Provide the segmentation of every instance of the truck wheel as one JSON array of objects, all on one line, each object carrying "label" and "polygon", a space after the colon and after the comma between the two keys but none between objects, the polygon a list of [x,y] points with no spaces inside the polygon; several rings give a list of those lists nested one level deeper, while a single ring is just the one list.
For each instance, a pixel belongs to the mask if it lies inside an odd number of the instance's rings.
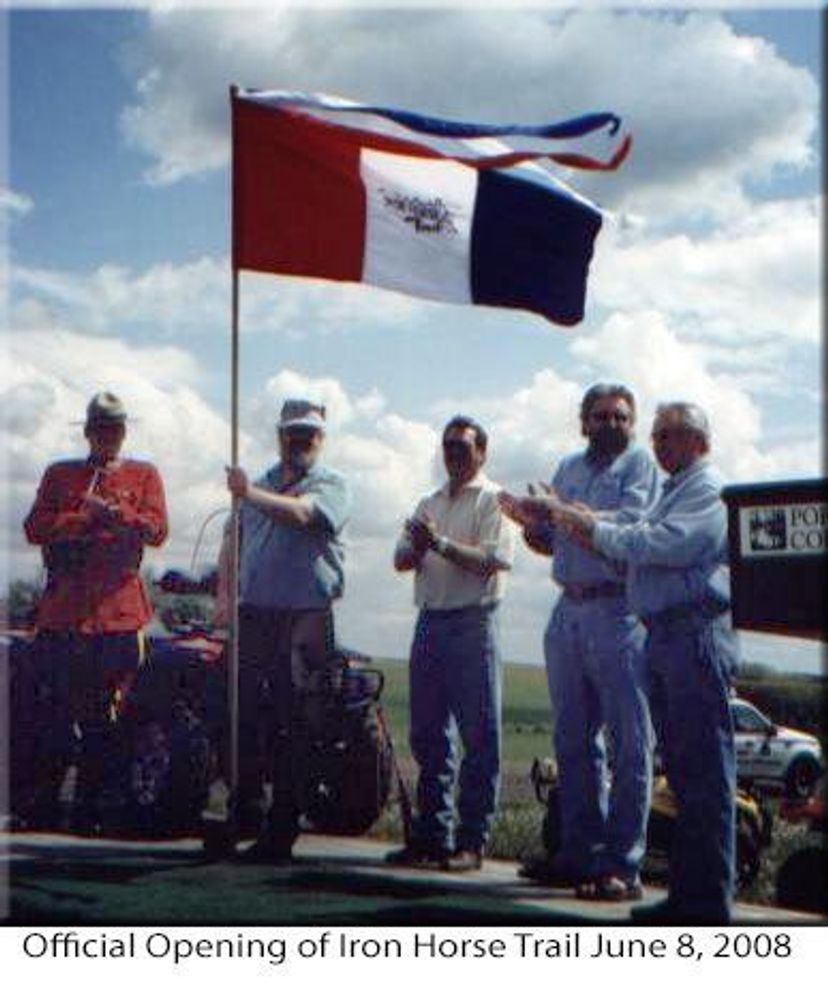
[{"label": "truck wheel", "polygon": [[806,799],[812,795],[820,773],[818,766],[808,759],[802,758],[797,758],[790,765],[785,776],[785,791],[787,796],[794,799]]}]

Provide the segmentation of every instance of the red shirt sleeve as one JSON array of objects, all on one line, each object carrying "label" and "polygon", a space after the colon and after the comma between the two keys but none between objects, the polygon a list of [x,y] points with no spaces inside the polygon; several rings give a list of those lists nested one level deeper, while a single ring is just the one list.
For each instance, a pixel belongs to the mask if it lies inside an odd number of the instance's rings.
[{"label": "red shirt sleeve", "polygon": [[160,546],[167,538],[169,529],[164,488],[160,475],[154,466],[146,463],[143,467],[143,475],[138,498],[135,502],[125,501],[120,504],[120,525],[138,531],[143,542],[151,546]]},{"label": "red shirt sleeve", "polygon": [[83,464],[54,464],[47,469],[40,483],[34,503],[24,523],[25,535],[31,544],[42,545],[88,534],[93,526],[90,513],[83,505],[82,499],[85,492],[85,485],[91,477],[91,471],[85,471]]}]

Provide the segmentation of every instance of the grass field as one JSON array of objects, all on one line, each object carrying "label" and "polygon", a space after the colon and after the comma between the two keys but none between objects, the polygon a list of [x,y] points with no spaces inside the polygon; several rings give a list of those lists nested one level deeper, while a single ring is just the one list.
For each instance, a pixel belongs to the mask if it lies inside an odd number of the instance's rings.
[{"label": "grass field", "polygon": [[[543,667],[506,664],[504,669],[503,732],[503,764],[501,801],[490,845],[492,857],[517,859],[542,851],[540,834],[543,810],[536,798],[528,776],[534,758],[553,754],[552,721],[545,674]],[[773,840],[763,855],[761,871],[755,883],[739,895],[746,901],[769,903],[773,901],[776,873],[781,864],[796,850],[819,842],[819,838],[802,827],[788,824],[777,816],[774,800],[766,800],[774,817]],[[405,778],[413,794],[416,771],[408,746],[408,666],[405,662],[386,660],[376,662],[386,676],[383,702],[390,724],[396,752]],[[799,703],[805,720],[805,711],[822,705],[826,683],[817,679],[803,680],[778,676],[762,682],[765,689],[783,697],[793,692],[810,694],[807,705]],[[397,807],[392,804],[371,832],[386,838],[400,839],[402,831]],[[644,870],[650,881],[663,880],[666,864],[660,857],[648,855]],[[793,717],[786,720],[787,725],[807,729],[812,726]]]}]

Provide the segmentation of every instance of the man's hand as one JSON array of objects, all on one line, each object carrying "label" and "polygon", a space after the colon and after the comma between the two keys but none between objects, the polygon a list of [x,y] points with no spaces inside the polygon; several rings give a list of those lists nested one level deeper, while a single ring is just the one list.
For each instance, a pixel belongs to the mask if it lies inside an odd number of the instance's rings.
[{"label": "man's hand", "polygon": [[522,503],[524,499],[502,489],[498,494],[498,501],[501,511],[511,520],[521,527],[525,527],[532,524],[536,520]]},{"label": "man's hand", "polygon": [[437,535],[434,521],[427,516],[423,518],[410,518],[405,523],[405,529],[414,551],[421,555],[435,546]]},{"label": "man's hand", "polygon": [[226,467],[227,483],[228,490],[234,497],[243,498],[247,496],[249,488],[249,481],[246,472],[241,468],[237,466],[235,467]]},{"label": "man's hand", "polygon": [[553,521],[569,535],[584,544],[591,545],[591,538],[597,518],[596,513],[585,504],[576,502],[567,504],[559,502],[556,506],[551,507],[550,511]]},{"label": "man's hand", "polygon": [[528,494],[524,496],[517,496],[505,491],[500,492],[498,499],[502,511],[512,520],[523,527],[536,526],[551,519],[551,510],[561,503],[553,487],[547,484],[539,483],[537,486],[531,483],[527,485]]},{"label": "man's hand", "polygon": [[98,495],[89,493],[83,499],[84,506],[89,513],[93,523],[104,524],[108,524],[120,520],[121,516],[121,511],[118,505],[109,501]]}]

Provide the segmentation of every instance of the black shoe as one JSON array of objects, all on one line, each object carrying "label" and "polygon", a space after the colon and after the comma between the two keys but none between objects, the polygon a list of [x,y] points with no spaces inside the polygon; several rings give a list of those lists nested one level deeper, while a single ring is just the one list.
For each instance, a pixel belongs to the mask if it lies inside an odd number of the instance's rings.
[{"label": "black shoe", "polygon": [[574,887],[587,880],[585,874],[546,856],[539,856],[525,860],[518,869],[518,876],[548,887],[563,888],[569,888]]},{"label": "black shoe", "polygon": [[677,926],[728,926],[731,918],[725,914],[715,913],[706,914],[688,912],[677,908],[669,898],[652,905],[641,906],[631,909],[630,916],[631,922],[637,925],[658,926],[664,927]]},{"label": "black shoe", "polygon": [[73,808],[69,823],[69,832],[78,836],[97,837],[101,835],[103,830],[101,815],[96,806],[90,804],[82,803]]},{"label": "black shoe", "polygon": [[386,863],[397,866],[405,867],[441,869],[449,857],[449,851],[422,844],[411,843],[387,854],[385,858]]},{"label": "black shoe", "polygon": [[477,871],[482,868],[483,856],[481,851],[469,849],[459,849],[454,852],[444,859],[442,867],[444,871],[455,872],[464,872]]},{"label": "black shoe", "polygon": [[236,862],[244,864],[267,864],[277,866],[285,865],[291,863],[293,859],[292,850],[292,842],[268,834],[261,836],[247,848],[236,855]]}]

